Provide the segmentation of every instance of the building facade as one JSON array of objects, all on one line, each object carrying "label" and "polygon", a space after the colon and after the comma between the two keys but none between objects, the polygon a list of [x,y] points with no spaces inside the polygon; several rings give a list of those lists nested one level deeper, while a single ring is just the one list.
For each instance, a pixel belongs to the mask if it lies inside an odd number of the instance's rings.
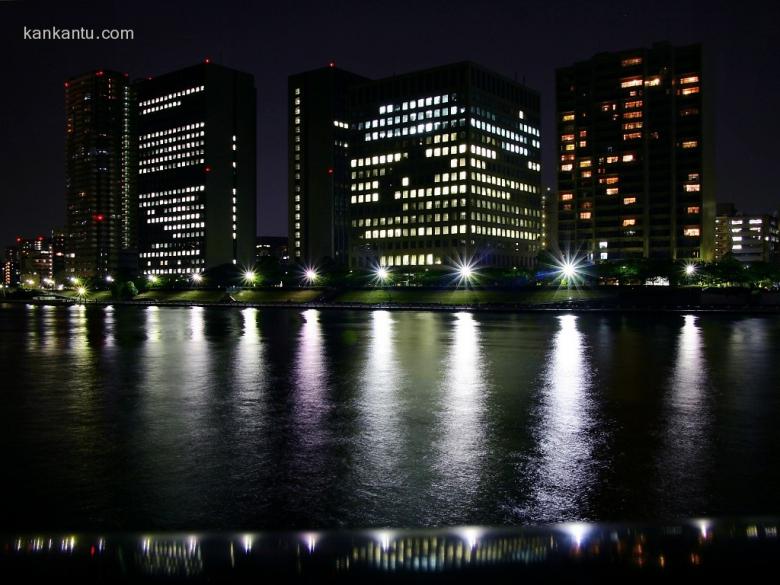
[{"label": "building facade", "polygon": [[288,147],[289,151],[288,194],[289,251],[292,262],[313,265],[331,261],[346,265],[348,252],[348,220],[349,158],[348,151],[350,139],[347,106],[348,90],[354,85],[367,79],[337,68],[331,62],[328,67],[290,76],[288,83],[289,124]]},{"label": "building facade", "polygon": [[778,226],[778,213],[772,214],[747,215],[734,211],[734,205],[719,207],[716,219],[716,259],[721,260],[730,255],[737,260],[747,263],[762,262],[776,262],[780,257],[780,232]]},{"label": "building facade", "polygon": [[463,263],[498,266],[532,266],[538,253],[542,236],[540,168],[540,94],[472,63],[465,62],[354,85],[349,92],[349,122],[352,133],[349,149],[350,266],[354,267],[399,266],[428,266]]},{"label": "building facade", "polygon": [[253,76],[207,61],[201,64],[136,83],[138,147],[137,145],[138,238],[140,271],[147,275],[188,276],[223,265],[250,266],[254,263],[256,232],[256,93]]},{"label": "building facade", "polygon": [[709,260],[714,256],[715,195],[709,70],[705,67],[701,45],[676,47],[658,43],[651,47],[596,55],[591,59],[557,71],[556,82],[559,153],[558,194],[558,235],[561,251],[587,257],[590,261],[638,258],[698,259]]},{"label": "building facade", "polygon": [[132,230],[133,188],[132,183],[130,126],[132,113],[132,94],[126,74],[105,70],[98,70],[65,81],[66,134],[65,149],[66,166],[67,234],[67,270],[70,275],[89,278],[103,278],[117,272],[122,245],[132,245],[128,235]]}]

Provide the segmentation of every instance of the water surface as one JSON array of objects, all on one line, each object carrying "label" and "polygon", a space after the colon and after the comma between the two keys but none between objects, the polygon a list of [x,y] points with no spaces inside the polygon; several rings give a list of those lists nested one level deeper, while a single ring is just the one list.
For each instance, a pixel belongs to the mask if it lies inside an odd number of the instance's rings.
[{"label": "water surface", "polygon": [[322,528],[390,526],[409,527],[475,524],[521,524],[576,520],[620,521],[779,513],[777,455],[780,451],[780,317],[770,316],[642,314],[511,314],[316,310],[0,305],[0,434],[5,458],[1,524],[7,529],[116,530]]}]

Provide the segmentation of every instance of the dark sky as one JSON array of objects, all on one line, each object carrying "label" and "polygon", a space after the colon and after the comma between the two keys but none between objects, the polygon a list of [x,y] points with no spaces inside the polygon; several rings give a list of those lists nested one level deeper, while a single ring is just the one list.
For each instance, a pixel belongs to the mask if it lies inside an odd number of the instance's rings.
[{"label": "dark sky", "polygon": [[[544,185],[553,185],[555,180],[554,69],[588,57],[597,52],[632,48],[665,39],[677,44],[701,41],[716,64],[718,200],[735,202],[747,212],[780,208],[780,193],[776,182],[780,108],[779,2],[586,0],[572,1],[424,0],[288,1],[274,3],[227,0],[205,2],[164,0],[115,2],[0,0],[0,42],[2,61],[0,95],[0,244],[10,243],[17,234],[36,235],[64,223],[64,78],[102,67],[129,72],[132,77],[155,75],[199,62],[206,56],[255,75],[259,98],[258,233],[268,236],[286,233],[286,77],[292,73],[319,67],[334,59],[338,66],[373,78],[460,60],[473,60],[506,75],[515,76],[542,92]],[[24,41],[23,27],[60,27],[133,28],[133,41]]]}]

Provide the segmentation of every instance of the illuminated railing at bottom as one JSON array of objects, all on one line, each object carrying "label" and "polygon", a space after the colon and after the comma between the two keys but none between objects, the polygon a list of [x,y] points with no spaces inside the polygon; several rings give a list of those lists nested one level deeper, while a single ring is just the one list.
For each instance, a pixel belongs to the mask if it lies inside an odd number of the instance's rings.
[{"label": "illuminated railing at bottom", "polygon": [[537,582],[566,580],[568,576],[587,579],[660,578],[684,576],[687,581],[705,580],[731,572],[744,576],[771,567],[780,555],[777,519],[749,521],[697,520],[661,525],[612,525],[577,523],[539,527],[493,528],[469,527],[439,529],[312,532],[278,532],[202,534],[4,535],[0,557],[0,578],[66,574],[84,582],[120,579],[129,582],[207,580],[238,582],[256,580],[260,575],[289,580],[327,580],[358,581],[375,576],[384,580],[402,580],[414,575],[425,580],[472,579],[483,576],[494,581],[527,576]]}]

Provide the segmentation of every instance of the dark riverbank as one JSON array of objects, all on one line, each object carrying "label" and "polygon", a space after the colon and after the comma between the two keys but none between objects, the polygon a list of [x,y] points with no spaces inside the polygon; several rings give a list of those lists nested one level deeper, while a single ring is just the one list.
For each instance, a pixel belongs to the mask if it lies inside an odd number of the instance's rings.
[{"label": "dark riverbank", "polygon": [[638,287],[585,289],[469,289],[381,288],[344,290],[324,289],[247,289],[228,292],[224,290],[149,290],[131,299],[113,300],[109,291],[94,291],[80,298],[70,291],[51,293],[43,292],[5,298],[10,302],[45,304],[76,304],[240,307],[275,308],[426,310],[449,311],[466,309],[471,310],[505,312],[540,311],[598,311],[613,312],[680,311],[768,313],[780,313],[780,292],[742,289],[657,288]]}]

